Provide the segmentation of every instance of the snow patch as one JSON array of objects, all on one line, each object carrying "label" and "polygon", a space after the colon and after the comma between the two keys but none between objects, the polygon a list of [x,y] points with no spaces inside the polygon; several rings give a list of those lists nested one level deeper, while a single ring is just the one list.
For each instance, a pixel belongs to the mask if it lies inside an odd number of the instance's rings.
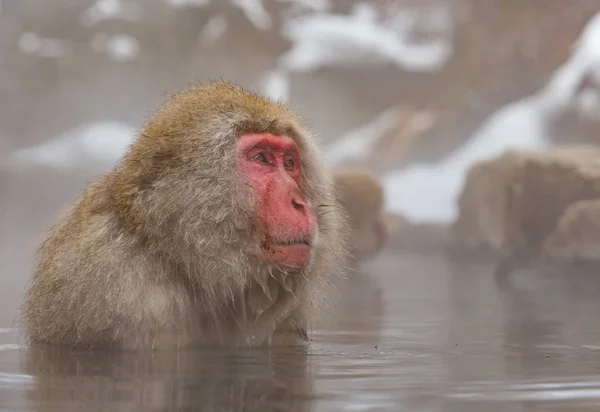
[{"label": "snow patch", "polygon": [[17,45],[22,52],[29,54],[36,54],[39,56],[47,58],[53,58],[60,57],[66,54],[67,50],[64,42],[58,39],[50,38],[43,38],[34,32],[24,32],[20,37]]},{"label": "snow patch", "polygon": [[96,51],[105,53],[111,57],[116,61],[120,63],[124,63],[133,60],[137,55],[140,49],[138,41],[133,37],[125,34],[110,36],[104,33],[95,33],[91,40],[91,46]]},{"label": "snow patch", "polygon": [[326,156],[329,162],[333,165],[338,165],[344,162],[354,160],[363,160],[370,154],[372,147],[377,141],[380,138],[391,131],[397,126],[399,117],[397,108],[393,108],[385,111],[379,115],[372,121],[365,125],[351,131],[331,144],[326,149]]},{"label": "snow patch", "polygon": [[262,89],[263,93],[271,99],[277,101],[287,102],[289,98],[289,77],[286,72],[279,70],[272,70],[264,75]]},{"label": "snow patch", "polygon": [[330,4],[329,0],[277,0],[278,2],[283,3],[290,3],[293,7],[297,7],[299,10],[303,11],[307,10],[317,12],[324,12],[330,9]]},{"label": "snow patch", "polygon": [[[290,71],[308,72],[324,67],[333,67],[352,68],[370,66],[379,66],[390,62],[403,69],[414,71],[437,71],[444,65],[452,53],[451,39],[446,37],[433,41],[416,43],[410,39],[410,32],[404,29],[400,31],[394,25],[378,23],[375,19],[375,10],[369,4],[358,4],[352,15],[328,14],[312,14],[292,19],[284,23],[281,34],[294,43],[293,47],[280,58],[279,65]],[[404,18],[409,18],[408,13]]]},{"label": "snow patch", "polygon": [[136,21],[139,17],[141,11],[139,4],[132,2],[125,3],[120,0],[97,0],[94,4],[84,11],[81,17],[81,23],[86,27],[91,27],[105,20],[115,20],[117,19],[129,21]]},{"label": "snow patch", "polygon": [[21,149],[12,153],[9,160],[9,165],[24,167],[34,165],[44,165],[63,171],[98,165],[104,168],[111,167],[121,158],[135,138],[137,130],[132,126],[118,122],[98,122],[86,125],[67,132],[37,146]]},{"label": "snow patch", "polygon": [[261,0],[231,0],[232,4],[237,7],[241,9],[244,13],[246,17],[255,27],[261,30],[266,30],[272,27],[272,21],[269,15],[265,9],[263,5]]},{"label": "snow patch", "polygon": [[430,165],[414,164],[400,170],[391,172],[384,176],[382,180],[386,193],[386,209],[392,212],[404,214],[407,218],[415,222],[426,221],[452,221],[458,216],[458,198],[462,190],[467,173],[475,163],[496,157],[509,149],[542,149],[549,146],[544,136],[537,98],[533,97],[509,105],[496,112],[473,136],[467,143],[443,159],[440,163]]},{"label": "snow patch", "polygon": [[580,87],[586,76],[600,84],[600,13],[592,17],[573,46],[573,52],[569,60],[555,72],[545,89],[540,94],[540,107],[546,115],[550,116],[565,109],[571,105],[580,111],[582,115],[599,119],[600,103],[598,93],[583,89],[583,93],[578,93]]},{"label": "snow patch", "polygon": [[211,1],[212,0],[165,0],[166,3],[171,6],[175,7],[192,6],[203,7],[208,5]]},{"label": "snow patch", "polygon": [[[389,173],[383,179],[387,197],[386,209],[404,214],[413,221],[450,221],[458,216],[458,198],[463,187],[467,173],[475,163],[497,157],[508,149],[527,149],[540,150],[550,146],[545,134],[548,117],[567,109],[574,109],[584,116],[598,118],[600,110],[600,97],[597,89],[581,87],[587,76],[596,86],[600,84],[600,12],[588,22],[575,44],[571,58],[553,74],[546,87],[530,97],[506,106],[494,114],[467,143],[437,164],[431,165],[415,164],[403,169]],[[438,19],[437,23],[444,25],[443,19]]]},{"label": "snow patch", "polygon": [[[294,16],[292,12],[287,15],[281,30],[282,35],[292,43],[292,47],[278,58],[276,71],[280,73],[309,72],[328,67],[351,69],[374,67],[391,64],[408,71],[431,72],[440,70],[447,62],[453,51],[452,35],[453,25],[452,13],[448,5],[439,5],[424,12],[419,12],[390,3],[383,15],[383,20],[378,21],[378,10],[373,3],[356,3],[350,15],[328,13],[329,3],[312,1],[311,6],[315,12]],[[289,96],[289,90],[280,90],[281,95]],[[268,91],[271,86],[267,81],[263,90]],[[427,33],[420,39],[416,38],[418,33]]]},{"label": "snow patch", "polygon": [[209,43],[213,43],[217,40],[224,35],[227,30],[228,26],[228,21],[224,16],[219,14],[210,18],[206,25],[202,29],[199,36],[204,42]]}]

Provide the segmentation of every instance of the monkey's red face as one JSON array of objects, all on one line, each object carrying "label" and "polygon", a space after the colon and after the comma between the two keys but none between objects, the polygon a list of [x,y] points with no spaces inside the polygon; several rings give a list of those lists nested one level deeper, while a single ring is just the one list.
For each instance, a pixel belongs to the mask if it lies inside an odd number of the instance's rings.
[{"label": "monkey's red face", "polygon": [[265,258],[269,261],[290,268],[305,268],[311,260],[312,247],[317,229],[317,219],[312,207],[300,189],[302,176],[302,165],[300,151],[292,138],[263,134],[244,134],[238,144],[237,158],[238,166],[247,183],[254,191],[259,201],[257,215],[261,230],[260,246]]}]

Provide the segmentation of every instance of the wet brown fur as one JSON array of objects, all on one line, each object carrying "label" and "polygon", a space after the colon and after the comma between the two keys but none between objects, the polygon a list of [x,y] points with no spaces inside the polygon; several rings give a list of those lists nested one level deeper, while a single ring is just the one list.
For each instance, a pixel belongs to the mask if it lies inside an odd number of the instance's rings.
[{"label": "wet brown fur", "polygon": [[[122,160],[114,169],[91,184],[78,199],[69,213],[53,227],[39,251],[39,262],[26,295],[22,320],[31,341],[85,347],[110,345],[131,348],[184,347],[198,342],[247,346],[282,343],[296,343],[305,339],[328,280],[328,276],[342,274],[345,261],[345,226],[343,214],[335,198],[333,181],[315,141],[300,118],[288,108],[226,82],[213,82],[198,85],[172,95],[147,122]],[[302,191],[315,210],[319,227],[313,263],[301,273],[289,273],[253,255],[248,249],[256,226],[254,194],[241,178],[235,165],[235,145],[239,136],[250,132],[292,136],[301,151],[303,168]]]},{"label": "wet brown fur", "polygon": [[373,233],[372,225],[376,219],[382,218],[384,211],[384,190],[376,176],[366,169],[338,169],[333,172],[336,189],[336,195],[348,217],[351,239],[350,248],[355,258],[359,260],[365,259],[374,255],[376,242]]}]

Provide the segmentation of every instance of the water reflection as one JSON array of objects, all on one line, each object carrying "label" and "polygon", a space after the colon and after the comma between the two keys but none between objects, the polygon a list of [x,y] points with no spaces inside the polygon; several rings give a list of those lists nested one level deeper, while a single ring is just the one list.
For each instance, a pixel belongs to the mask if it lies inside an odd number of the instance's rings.
[{"label": "water reflection", "polygon": [[336,283],[335,293],[331,296],[331,311],[327,314],[321,327],[327,330],[327,340],[332,343],[361,344],[376,346],[381,336],[384,325],[384,306],[383,291],[380,283],[375,275],[364,270],[357,269],[349,273],[348,279]]},{"label": "water reflection", "polygon": [[137,353],[133,352],[87,351],[42,347],[29,349],[22,354],[22,369],[34,380],[25,382],[28,408],[41,411],[83,410],[91,406],[113,411],[150,410],[200,410],[255,411],[271,410],[302,411],[308,410],[306,399],[298,395],[311,392],[306,351],[288,351],[277,353],[251,350],[234,352],[215,349],[181,352]]}]

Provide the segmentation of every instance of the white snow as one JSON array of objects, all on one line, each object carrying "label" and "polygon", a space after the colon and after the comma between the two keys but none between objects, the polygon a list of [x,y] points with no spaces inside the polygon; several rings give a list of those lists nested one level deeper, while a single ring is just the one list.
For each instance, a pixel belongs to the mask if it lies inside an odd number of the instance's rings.
[{"label": "white snow", "polygon": [[188,5],[200,7],[206,6],[212,1],[210,0],[165,0],[167,4],[175,7],[179,7],[188,6]]},{"label": "white snow", "polygon": [[36,54],[42,57],[53,58],[59,57],[65,55],[67,50],[62,40],[51,38],[43,38],[34,32],[23,32],[20,37],[17,45],[22,52],[30,54]]},{"label": "white snow", "polygon": [[409,38],[409,33],[400,31],[390,25],[385,25],[376,21],[374,8],[367,4],[359,4],[352,15],[316,13],[289,20],[282,26],[282,34],[294,43],[293,47],[280,58],[280,65],[291,71],[310,71],[323,67],[334,67],[351,68],[381,65],[390,62],[404,69],[414,71],[434,71],[440,69],[448,59],[452,51],[450,38],[426,43],[414,43]]},{"label": "white snow", "polygon": [[600,103],[598,93],[587,91],[577,95],[577,89],[585,75],[590,76],[600,83],[600,13],[592,17],[573,46],[573,52],[571,58],[561,67],[555,73],[546,87],[540,94],[541,104],[540,108],[549,116],[564,109],[571,104],[578,108],[581,114],[596,118],[600,117]]},{"label": "white snow", "polygon": [[285,102],[289,100],[289,77],[286,72],[276,69],[270,71],[265,74],[262,80],[262,91],[265,95],[274,100]]},{"label": "white snow", "polygon": [[573,104],[577,112],[585,118],[598,120],[600,117],[600,95],[598,94],[598,90],[583,90]]},{"label": "white snow", "polygon": [[329,0],[277,0],[278,2],[283,3],[290,3],[295,6],[301,9],[319,12],[323,12],[329,10],[330,4]]},{"label": "white snow", "polygon": [[385,111],[376,117],[374,120],[367,124],[351,131],[331,144],[326,149],[327,160],[333,165],[338,165],[344,162],[352,160],[361,160],[366,158],[369,154],[373,145],[377,140],[397,126],[399,115],[397,108],[393,108]]},{"label": "white snow", "polygon": [[124,123],[108,121],[92,123],[67,132],[37,146],[21,149],[13,152],[9,159],[9,166],[19,166],[42,165],[51,167],[61,171],[98,166],[105,168],[111,167],[120,159],[134,139],[137,131],[133,126]]},{"label": "white snow", "polygon": [[128,21],[134,21],[138,19],[140,14],[140,4],[133,2],[129,2],[125,3],[121,0],[97,0],[94,4],[84,11],[81,17],[81,23],[86,27],[90,27],[105,20],[114,20],[118,19]]},{"label": "white snow", "polygon": [[132,60],[136,57],[140,50],[138,40],[131,36],[124,34],[110,36],[104,33],[95,33],[91,40],[91,46],[96,51],[105,53],[111,57],[116,61],[120,63],[124,63]]},{"label": "white snow", "polygon": [[410,36],[413,31],[425,32],[441,40],[450,40],[449,37],[453,30],[454,23],[452,9],[447,4],[439,3],[434,3],[430,4],[424,9],[416,9],[408,8],[399,3],[390,3],[390,4],[383,22],[404,36]]},{"label": "white snow", "polygon": [[427,221],[450,221],[457,217],[457,201],[463,186],[466,175],[471,166],[480,161],[496,157],[508,149],[540,149],[548,146],[544,136],[536,98],[529,98],[506,106],[493,115],[474,135],[467,143],[449,155],[439,163],[430,165],[414,164],[400,170],[389,173],[382,178],[386,193],[386,209],[392,212],[401,213],[414,222]]},{"label": "white snow", "polygon": [[244,13],[246,17],[255,27],[261,30],[266,30],[272,27],[272,21],[268,13],[265,9],[263,5],[261,0],[231,0],[232,4],[237,7],[241,9]]},{"label": "white snow", "polygon": [[[445,65],[453,51],[451,35],[452,23],[450,17],[442,18],[443,13],[439,11],[431,19],[421,18],[414,12],[408,9],[399,9],[391,13],[384,13],[387,17],[382,21],[377,20],[377,11],[372,3],[356,3],[352,14],[346,15],[323,12],[314,12],[287,19],[283,24],[281,31],[282,35],[292,42],[292,47],[278,58],[276,69],[279,85],[287,85],[289,74],[296,72],[308,72],[327,67],[350,69],[376,67],[391,63],[403,70],[429,72],[439,70]],[[413,38],[413,33],[417,28],[432,32],[430,40],[417,42]],[[264,90],[271,87],[268,80],[264,86]],[[290,92],[286,90],[279,93],[287,96]]]},{"label": "white snow", "polygon": [[[400,109],[394,107],[386,110],[377,116],[370,122],[358,128],[352,130],[326,147],[326,155],[328,160],[332,165],[337,166],[343,163],[351,161],[364,161],[370,156],[374,146],[379,140],[395,130],[403,118]],[[430,128],[435,123],[435,115],[429,111],[424,110],[411,113],[410,123],[411,131],[417,133],[422,132]]]},{"label": "white snow", "polygon": [[228,26],[228,21],[223,15],[219,14],[210,18],[206,25],[202,29],[199,36],[202,40],[208,43],[213,43],[217,40],[224,35],[227,30]]},{"label": "white snow", "polygon": [[29,32],[24,32],[20,37],[18,42],[18,46],[20,50],[26,53],[33,53],[37,51],[41,46],[41,39],[37,33]]},{"label": "white snow", "polygon": [[509,149],[542,149],[550,145],[545,136],[546,118],[569,107],[574,107],[585,115],[599,117],[600,99],[597,92],[587,90],[577,95],[577,89],[584,76],[591,75],[600,80],[600,12],[590,20],[574,46],[574,51],[570,59],[554,73],[546,87],[530,97],[506,106],[493,115],[467,143],[438,163],[433,165],[415,164],[403,169],[389,173],[383,178],[387,199],[386,208],[391,211],[403,213],[412,221],[446,221],[456,219],[458,211],[457,201],[463,187],[467,172],[477,162],[495,157]]},{"label": "white snow", "polygon": [[107,45],[106,52],[111,56],[118,62],[124,62],[132,60],[139,52],[139,45],[137,40],[131,36],[127,35],[116,35],[111,37]]},{"label": "white snow", "polygon": [[[262,2],[262,0],[230,0],[232,5],[242,10],[247,19],[259,30],[265,30],[270,29],[273,23]],[[200,7],[204,7],[211,3],[211,0],[165,0],[168,5],[175,7],[193,6]]]}]

